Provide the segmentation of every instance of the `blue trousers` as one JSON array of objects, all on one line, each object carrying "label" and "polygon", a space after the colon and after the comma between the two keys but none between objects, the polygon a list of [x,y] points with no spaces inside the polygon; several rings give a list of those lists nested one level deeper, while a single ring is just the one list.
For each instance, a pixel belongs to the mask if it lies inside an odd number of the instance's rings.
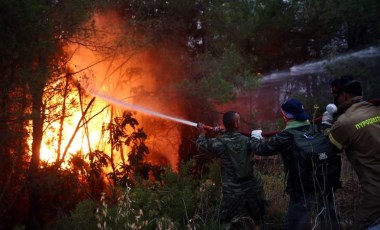
[{"label": "blue trousers", "polygon": [[283,230],[298,230],[313,229],[315,226],[315,229],[333,229],[335,230],[340,229],[339,222],[339,218],[335,209],[332,199],[322,198],[324,197],[318,198],[314,196],[302,196],[298,197],[290,197],[288,208],[283,226]]},{"label": "blue trousers", "polygon": [[371,226],[367,229],[369,230],[380,230],[380,224],[376,224],[378,225]]}]

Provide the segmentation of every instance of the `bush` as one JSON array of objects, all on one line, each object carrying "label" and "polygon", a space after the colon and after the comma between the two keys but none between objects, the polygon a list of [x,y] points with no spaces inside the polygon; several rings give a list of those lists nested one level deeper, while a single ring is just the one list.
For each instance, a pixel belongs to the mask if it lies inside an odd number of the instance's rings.
[{"label": "bush", "polygon": [[[164,169],[160,181],[138,180],[134,183],[134,187],[116,187],[103,194],[99,204],[89,199],[78,204],[68,217],[63,217],[58,221],[56,229],[167,229],[192,229],[203,230],[224,229],[217,223],[221,194],[220,169],[217,161],[213,161],[207,165],[207,172],[200,175],[191,174],[194,162],[190,161],[179,166],[179,172],[173,172],[170,167]],[[257,161],[257,170],[261,172],[265,190],[269,203],[265,220],[265,229],[280,229],[287,209],[288,197],[284,191],[284,182],[281,158],[266,158]],[[338,191],[335,197],[342,223],[342,229],[348,229],[352,226],[353,212],[356,206],[359,193],[359,189],[356,177],[347,161],[343,158],[345,173],[342,173],[344,189]],[[245,224],[239,220],[234,224]]]}]

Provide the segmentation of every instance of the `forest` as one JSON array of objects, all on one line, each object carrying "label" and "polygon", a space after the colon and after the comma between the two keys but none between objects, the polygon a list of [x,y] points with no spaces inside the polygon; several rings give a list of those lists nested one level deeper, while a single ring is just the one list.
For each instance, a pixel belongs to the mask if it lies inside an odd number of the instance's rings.
[{"label": "forest", "polygon": [[[280,130],[284,126],[277,106],[290,96],[303,100],[306,110],[318,117],[322,114],[327,103],[332,101],[329,86],[331,80],[344,74],[351,74],[362,82],[365,99],[375,99],[380,89],[380,18],[380,1],[376,0],[207,0],[46,0],[2,0],[0,4],[0,166],[0,229],[219,229],[217,221],[221,185],[218,161],[200,152],[194,144],[199,132],[193,124],[203,122],[212,126],[221,124],[221,113],[231,109],[242,112],[243,133],[259,128],[268,131]],[[275,157],[265,158],[259,157],[256,166],[264,180],[266,194],[270,204],[265,221],[265,229],[280,229],[287,206],[281,160]],[[354,210],[358,201],[359,187],[355,173],[345,160],[342,175],[343,187],[336,196],[343,229],[351,229]],[[264,81],[280,74],[284,69],[293,73],[280,81]],[[332,64],[324,66],[323,71],[308,68],[322,62]],[[354,59],[338,57],[355,57],[364,50],[370,51],[366,57]]]}]

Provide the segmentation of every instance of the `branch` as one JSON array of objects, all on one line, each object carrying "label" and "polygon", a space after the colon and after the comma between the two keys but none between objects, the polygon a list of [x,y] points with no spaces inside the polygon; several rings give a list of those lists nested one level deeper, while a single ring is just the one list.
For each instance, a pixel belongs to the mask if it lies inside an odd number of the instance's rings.
[{"label": "branch", "polygon": [[75,137],[77,132],[80,130],[81,126],[81,124],[83,120],[84,119],[87,112],[95,100],[95,97],[93,97],[87,106],[87,107],[83,113],[81,118],[78,122],[77,126],[75,130],[62,155],[62,158],[56,162],[56,167],[59,168],[64,160],[65,156],[66,155],[69,148]]}]

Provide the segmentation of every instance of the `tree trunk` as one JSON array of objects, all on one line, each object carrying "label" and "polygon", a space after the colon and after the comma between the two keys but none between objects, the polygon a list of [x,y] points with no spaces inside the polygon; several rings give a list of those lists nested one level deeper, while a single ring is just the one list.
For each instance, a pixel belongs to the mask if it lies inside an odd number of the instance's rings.
[{"label": "tree trunk", "polygon": [[32,154],[31,161],[29,169],[28,179],[29,199],[29,214],[28,221],[26,229],[38,229],[41,227],[38,218],[40,206],[40,200],[38,188],[37,184],[38,180],[39,169],[40,159],[40,150],[43,134],[43,120],[41,112],[42,104],[42,92],[39,94],[34,94],[32,101],[32,110],[33,108],[32,116],[33,126],[32,136],[33,140],[32,145]]},{"label": "tree trunk", "polygon": [[32,229],[40,229],[42,225],[40,218],[40,205],[41,199],[39,189],[40,191],[39,180],[40,152],[41,144],[43,136],[43,127],[45,116],[44,117],[43,93],[49,73],[48,68],[48,63],[47,58],[41,57],[40,56],[37,70],[35,74],[31,74],[27,79],[32,99],[32,129],[32,153],[28,176],[27,180],[29,203],[29,212],[28,219],[26,227],[27,230]]}]

